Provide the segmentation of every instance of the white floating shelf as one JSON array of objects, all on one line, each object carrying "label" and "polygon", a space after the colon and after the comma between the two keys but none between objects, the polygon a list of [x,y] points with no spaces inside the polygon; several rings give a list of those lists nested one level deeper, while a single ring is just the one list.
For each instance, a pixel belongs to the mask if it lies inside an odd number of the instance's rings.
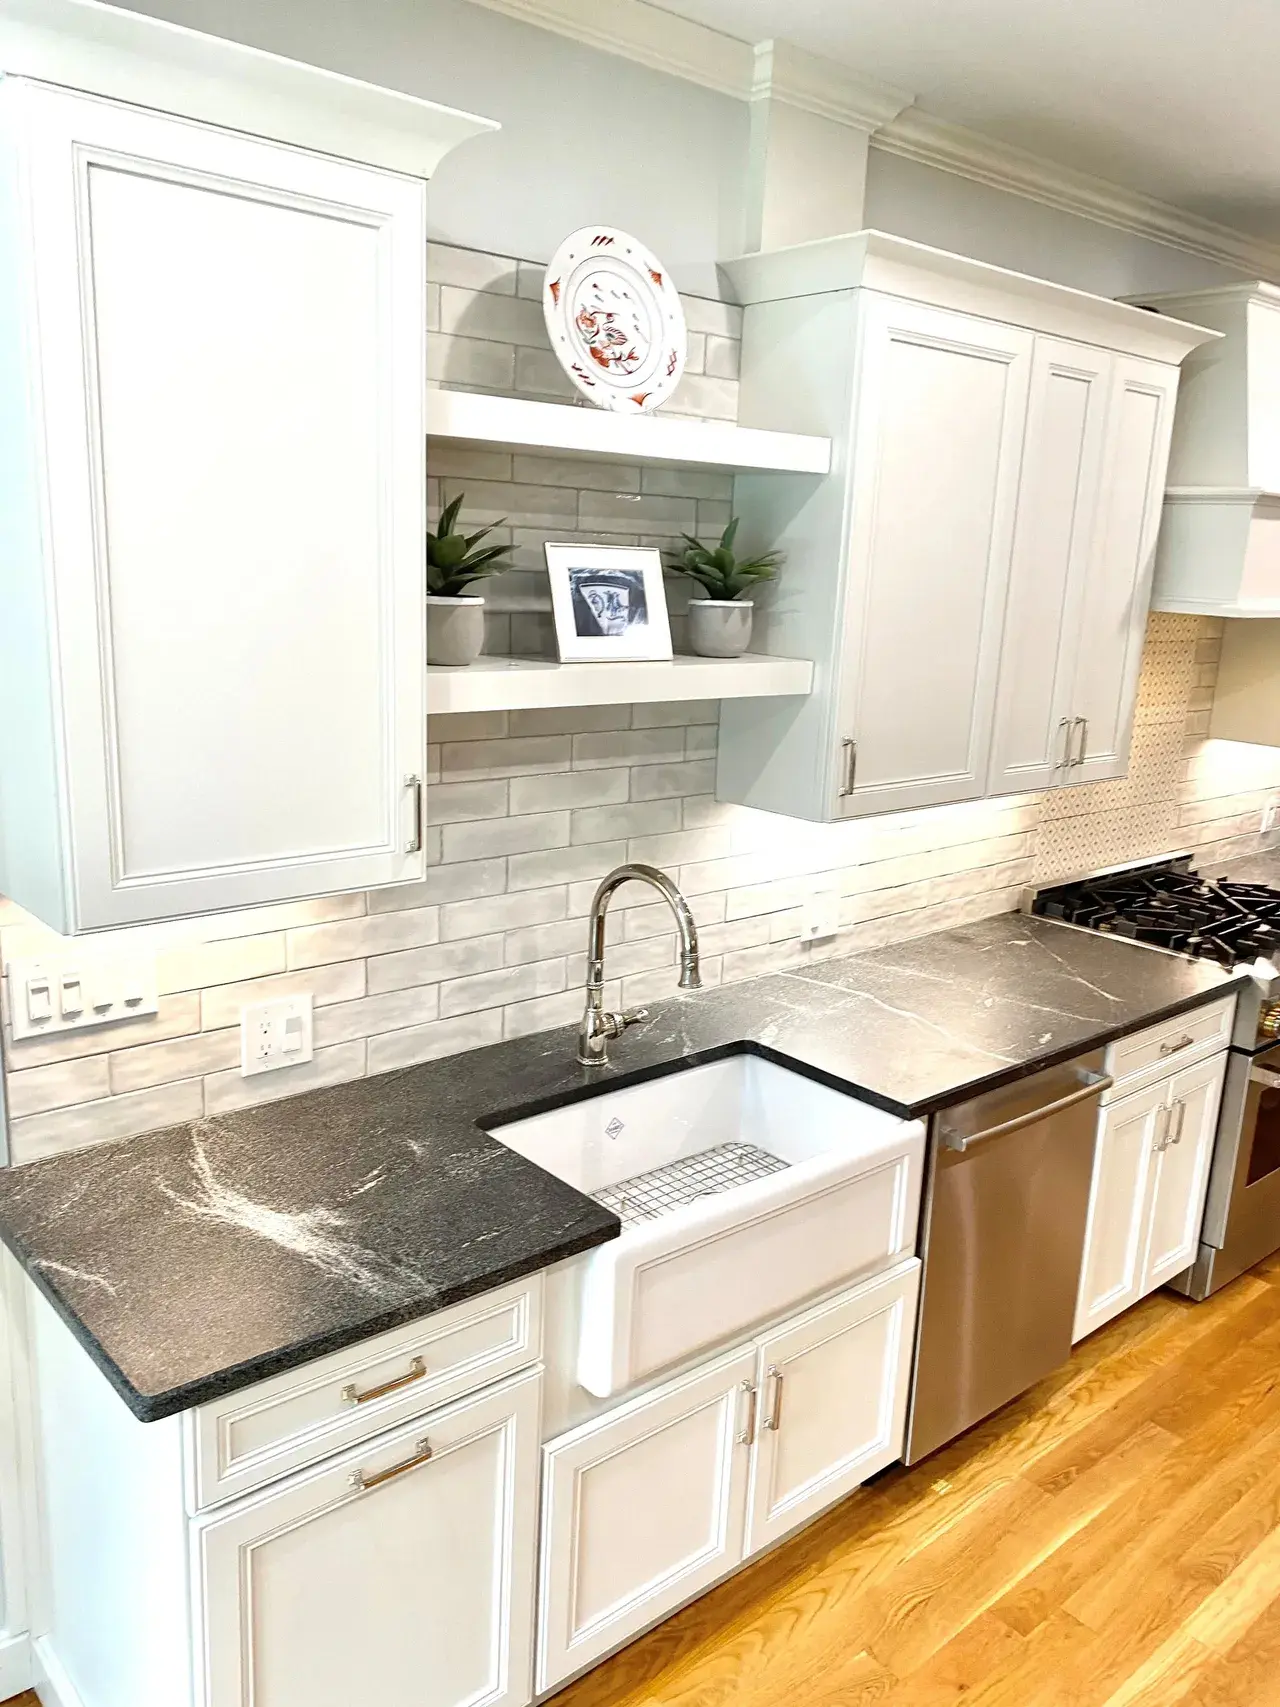
[{"label": "white floating shelf", "polygon": [[432,437],[471,443],[499,444],[633,462],[650,462],[731,470],[794,472],[821,475],[831,471],[831,441],[825,438],[667,416],[613,414],[598,409],[460,392],[433,387],[428,390],[428,434]]},{"label": "white floating shelf", "polygon": [[433,714],[771,696],[805,696],[811,692],[814,666],[810,661],[755,655],[723,660],[684,656],[661,662],[568,663],[510,658],[483,658],[469,666],[456,668],[436,666],[428,667],[428,713]]}]

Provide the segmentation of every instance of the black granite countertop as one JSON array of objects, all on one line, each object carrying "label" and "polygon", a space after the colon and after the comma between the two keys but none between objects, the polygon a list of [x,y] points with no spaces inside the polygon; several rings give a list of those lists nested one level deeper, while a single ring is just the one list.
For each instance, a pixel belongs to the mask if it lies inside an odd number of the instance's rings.
[{"label": "black granite countertop", "polygon": [[138,1418],[156,1420],[537,1270],[618,1235],[616,1217],[488,1137],[484,1127],[700,1060],[751,1049],[907,1117],[927,1113],[1207,1000],[1239,981],[1218,969],[1037,919],[1006,915],[866,954],[669,1000],[613,1047],[614,1063],[602,1070],[578,1067],[572,1028],[545,1033],[186,1126],[102,1145],[0,1173],[0,1234]]}]

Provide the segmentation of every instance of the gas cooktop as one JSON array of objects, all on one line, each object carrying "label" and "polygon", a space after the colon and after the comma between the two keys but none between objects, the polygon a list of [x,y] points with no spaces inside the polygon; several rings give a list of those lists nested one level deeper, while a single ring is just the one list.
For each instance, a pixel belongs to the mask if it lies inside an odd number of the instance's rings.
[{"label": "gas cooktop", "polygon": [[1190,855],[1171,860],[1078,880],[1037,892],[1030,906],[1033,913],[1233,967],[1280,956],[1280,891],[1257,885],[1201,877],[1190,869]]}]

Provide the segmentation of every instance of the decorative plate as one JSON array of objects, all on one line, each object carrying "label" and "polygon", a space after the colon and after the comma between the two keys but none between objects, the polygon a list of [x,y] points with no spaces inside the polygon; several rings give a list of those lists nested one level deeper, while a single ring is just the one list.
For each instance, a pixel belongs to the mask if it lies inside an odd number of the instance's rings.
[{"label": "decorative plate", "polygon": [[573,233],[559,247],[545,274],[543,301],[546,323],[556,355],[575,386],[593,403],[612,412],[650,412],[671,395],[683,374],[687,351],[687,332],[680,298],[665,268],[647,248],[625,232],[604,226],[590,226]]}]

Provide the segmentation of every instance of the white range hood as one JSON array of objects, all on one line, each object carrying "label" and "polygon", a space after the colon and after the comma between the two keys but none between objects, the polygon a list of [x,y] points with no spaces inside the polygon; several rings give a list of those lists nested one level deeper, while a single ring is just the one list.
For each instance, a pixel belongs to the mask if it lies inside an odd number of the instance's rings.
[{"label": "white range hood", "polygon": [[1194,352],[1184,363],[1154,580],[1153,608],[1235,618],[1280,618],[1280,288],[1264,283],[1246,283],[1200,292],[1133,299],[1143,306],[1217,330],[1224,335]]}]

